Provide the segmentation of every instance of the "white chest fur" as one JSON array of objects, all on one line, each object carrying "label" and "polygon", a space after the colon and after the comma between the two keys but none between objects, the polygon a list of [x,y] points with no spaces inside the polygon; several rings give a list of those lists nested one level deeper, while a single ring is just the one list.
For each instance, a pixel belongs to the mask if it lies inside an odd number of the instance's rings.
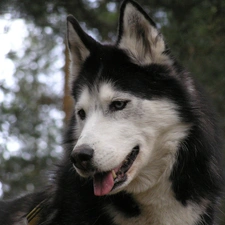
[{"label": "white chest fur", "polygon": [[190,202],[185,206],[184,206],[174,198],[171,190],[167,190],[166,192],[162,192],[160,196],[158,194],[158,198],[152,198],[152,193],[148,195],[137,196],[136,200],[139,202],[139,206],[141,211],[140,215],[136,217],[127,217],[115,209],[110,208],[109,213],[113,216],[115,224],[122,225],[180,225],[192,225],[197,224],[207,205],[207,202],[203,201],[202,204],[197,204]]}]

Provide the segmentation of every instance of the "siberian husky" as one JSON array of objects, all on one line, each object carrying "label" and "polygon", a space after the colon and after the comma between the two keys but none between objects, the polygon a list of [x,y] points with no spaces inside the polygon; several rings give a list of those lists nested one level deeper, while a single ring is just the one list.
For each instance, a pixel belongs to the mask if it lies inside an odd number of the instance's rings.
[{"label": "siberian husky", "polygon": [[[219,165],[219,145],[218,134],[211,108],[189,73],[181,67],[171,55],[162,35],[151,18],[147,14],[137,3],[131,0],[127,0],[122,3],[118,32],[118,37],[116,43],[111,45],[101,44],[84,32],[75,18],[70,15],[67,19],[67,37],[71,60],[71,92],[75,101],[74,112],[64,139],[64,156],[56,173],[55,178],[44,192],[24,197],[15,201],[2,203],[2,211],[1,224],[75,225],[210,225],[215,224],[215,213],[220,195],[221,179],[221,171]],[[20,204],[19,211],[13,207]]]}]

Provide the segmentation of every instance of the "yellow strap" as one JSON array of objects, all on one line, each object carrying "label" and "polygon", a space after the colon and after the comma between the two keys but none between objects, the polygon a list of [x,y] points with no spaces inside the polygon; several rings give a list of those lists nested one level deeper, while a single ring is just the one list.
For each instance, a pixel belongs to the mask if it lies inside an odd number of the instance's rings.
[{"label": "yellow strap", "polygon": [[29,223],[28,221],[28,225],[38,225],[39,219],[38,215],[37,217],[34,217]]},{"label": "yellow strap", "polygon": [[37,225],[39,220],[39,214],[40,212],[43,208],[43,203],[47,200],[45,200],[43,201],[34,208],[31,212],[27,214],[26,218],[28,222],[28,225]]}]

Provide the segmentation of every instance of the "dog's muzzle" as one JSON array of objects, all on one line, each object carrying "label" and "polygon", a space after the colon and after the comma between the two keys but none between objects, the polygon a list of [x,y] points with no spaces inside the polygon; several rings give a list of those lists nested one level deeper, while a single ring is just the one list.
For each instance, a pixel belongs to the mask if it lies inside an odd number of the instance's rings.
[{"label": "dog's muzzle", "polygon": [[91,162],[92,159],[94,154],[94,151],[90,146],[86,145],[80,145],[73,149],[72,153],[71,154],[71,160],[75,167],[85,172],[89,172],[93,171],[93,166]]}]

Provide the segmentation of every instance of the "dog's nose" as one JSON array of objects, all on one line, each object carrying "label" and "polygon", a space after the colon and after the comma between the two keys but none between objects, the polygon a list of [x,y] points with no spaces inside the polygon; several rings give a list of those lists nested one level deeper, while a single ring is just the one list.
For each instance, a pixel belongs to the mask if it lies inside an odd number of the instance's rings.
[{"label": "dog's nose", "polygon": [[71,156],[71,160],[74,165],[79,169],[87,171],[90,171],[92,169],[92,165],[91,161],[92,157],[93,159],[94,151],[90,146],[86,145],[80,145],[82,146],[78,146],[72,151]]}]

